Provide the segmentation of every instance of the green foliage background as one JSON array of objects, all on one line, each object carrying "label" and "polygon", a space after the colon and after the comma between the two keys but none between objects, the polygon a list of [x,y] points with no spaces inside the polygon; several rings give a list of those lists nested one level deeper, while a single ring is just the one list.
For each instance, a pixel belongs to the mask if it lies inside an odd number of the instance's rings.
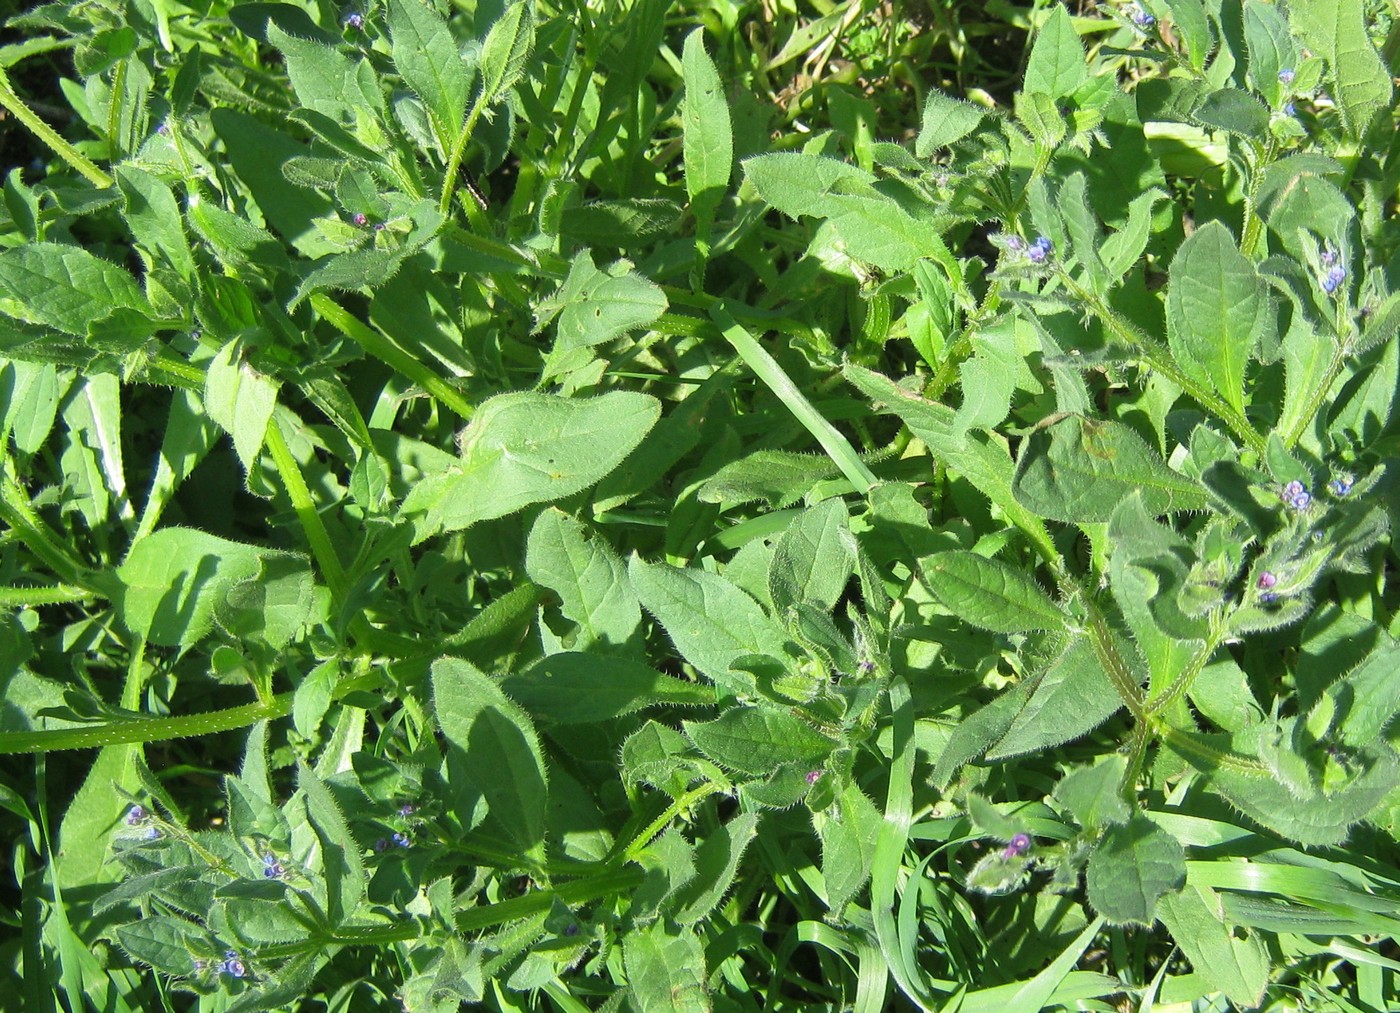
[{"label": "green foliage background", "polygon": [[9,831],[2,988],[27,1010],[302,1009],[693,1010],[1390,1009],[1400,998],[1397,554],[1397,139],[1392,88],[1400,42],[1394,6],[1360,0],[1145,0],[1138,4],[671,3],[667,0],[303,3],[60,0],[8,17],[0,49],[5,175],[0,219],[0,815]]}]

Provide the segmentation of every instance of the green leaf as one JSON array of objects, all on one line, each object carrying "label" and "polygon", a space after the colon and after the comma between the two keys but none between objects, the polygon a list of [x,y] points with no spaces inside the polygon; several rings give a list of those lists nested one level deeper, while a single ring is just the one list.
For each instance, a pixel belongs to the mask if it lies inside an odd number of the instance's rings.
[{"label": "green leaf", "polygon": [[876,407],[897,414],[915,436],[924,441],[935,457],[951,470],[960,474],[1001,509],[1012,523],[1024,531],[1040,546],[1053,551],[1048,533],[1040,519],[1028,511],[1012,493],[1013,466],[1005,440],[998,434],[971,432],[959,436],[955,412],[946,406],[923,398],[877,373],[848,363],[842,370],[847,380],[876,402]]},{"label": "green leaf", "polygon": [[948,551],[924,557],[919,564],[928,579],[931,589],[942,604],[960,618],[973,625],[996,632],[1009,633],[1063,628],[1067,617],[1029,575],[1004,563],[967,551]]},{"label": "green leaf", "polygon": [[768,575],[771,599],[780,610],[800,602],[809,604],[829,612],[841,597],[852,574],[855,563],[855,542],[849,531],[849,515],[843,500],[831,499],[805,510],[795,518],[778,540]]},{"label": "green leaf", "polygon": [[703,723],[683,722],[686,735],[707,755],[725,768],[751,775],[766,775],[784,763],[806,764],[809,768],[818,768],[838,743],[819,732],[793,714],[764,707],[733,707],[713,721]]},{"label": "green leaf", "polygon": [[1006,731],[987,752],[986,759],[994,761],[1038,751],[1078,739],[1104,722],[1123,706],[1123,701],[1106,672],[1089,637],[1077,637],[1049,666],[1032,695]]},{"label": "green leaf", "polygon": [[541,511],[528,536],[525,563],[526,571],[532,580],[558,594],[562,613],[579,626],[579,647],[596,645],[615,648],[628,644],[636,633],[641,622],[641,610],[627,577],[626,566],[607,542],[583,524],[557,509]]},{"label": "green leaf", "polygon": [[1249,93],[1240,89],[1226,88],[1211,92],[1195,110],[1194,118],[1203,125],[1248,137],[1263,139],[1267,137],[1269,125],[1269,112],[1259,100]]},{"label": "green leaf", "polygon": [[1205,5],[1200,0],[1165,0],[1171,11],[1175,28],[1184,43],[1191,66],[1200,72],[1204,67],[1214,44]]},{"label": "green leaf", "polygon": [[1327,688],[1325,696],[1318,706],[1328,706],[1334,714],[1327,738],[1353,748],[1360,748],[1381,739],[1400,711],[1400,643],[1382,634],[1381,641],[1360,665]]},{"label": "green leaf", "polygon": [[872,801],[855,784],[846,784],[837,796],[834,806],[814,818],[822,843],[821,871],[826,890],[826,903],[833,916],[840,917],[846,905],[871,876],[876,841],[883,821],[882,815]]},{"label": "green leaf", "polygon": [[1250,260],[1240,252],[1226,225],[1215,219],[1200,228],[1181,245],[1171,264],[1167,308],[1168,341],[1176,362],[1187,375],[1211,385],[1233,407],[1242,411],[1245,369],[1262,335],[1273,322],[1272,304]]},{"label": "green leaf", "polygon": [[1039,92],[1058,100],[1071,94],[1088,78],[1084,51],[1069,14],[1063,5],[1057,4],[1037,32],[1024,75],[1023,89],[1027,92]]},{"label": "green leaf", "polygon": [[1110,826],[1091,856],[1087,869],[1086,883],[1090,904],[1112,924],[1137,924],[1149,926],[1153,923],[1157,902],[1163,895],[1179,891],[1186,880],[1185,851],[1176,839],[1145,816],[1135,814],[1127,823]]},{"label": "green leaf", "polygon": [[1138,262],[1147,246],[1151,233],[1153,210],[1160,201],[1167,199],[1167,195],[1160,189],[1154,187],[1139,195],[1130,202],[1128,216],[1124,225],[1103,242],[1100,253],[1110,283],[1117,283]]},{"label": "green leaf", "polygon": [[754,186],[761,198],[783,214],[794,219],[804,216],[825,218],[834,216],[838,208],[829,199],[836,192],[866,192],[875,177],[869,172],[834,158],[795,152],[781,152],[753,156],[742,163],[745,179]]},{"label": "green leaf", "polygon": [[688,196],[697,219],[707,224],[728,188],[733,166],[734,148],[730,113],[720,76],[704,47],[704,30],[698,27],[685,40],[682,59],[685,96],[682,112],[685,182]]},{"label": "green leaf", "polygon": [[258,574],[263,550],[253,546],[229,541],[191,528],[164,528],[137,542],[116,572],[122,588],[118,600],[118,609],[128,629],[158,645],[188,647],[209,632],[214,612],[231,587]]},{"label": "green leaf", "polygon": [[287,239],[298,252],[311,259],[339,252],[340,248],[316,229],[314,220],[328,215],[333,209],[331,200],[317,192],[294,186],[283,176],[282,165],[295,156],[308,154],[308,149],[284,133],[266,125],[249,114],[220,106],[210,112],[210,122],[225,148],[234,171],[251,192],[267,224]]},{"label": "green leaf", "polygon": [[546,766],[536,732],[527,714],[490,679],[467,662],[446,657],[434,663],[431,671],[435,714],[446,743],[446,765],[452,795],[451,807],[463,827],[471,827],[478,800],[485,800],[489,809],[484,829],[493,830],[530,860],[543,860],[548,795]]},{"label": "green leaf", "polygon": [[308,820],[318,842],[318,853],[310,856],[308,865],[324,877],[329,904],[327,912],[332,927],[340,925],[354,914],[365,894],[366,882],[359,845],[352,836],[343,814],[331,793],[304,762],[298,762],[298,786],[306,796]]},{"label": "green leaf", "polygon": [[472,76],[446,23],[431,0],[389,0],[388,21],[392,43],[391,52],[395,66],[403,80],[423,101],[433,119],[440,152],[445,156],[463,122]]},{"label": "green leaf", "polygon": [[285,32],[275,24],[268,24],[267,41],[282,52],[290,84],[300,106],[316,112],[345,127],[353,127],[366,111],[383,111],[383,102],[377,81],[363,60],[355,61],[342,49],[335,46],[307,40]]},{"label": "green leaf", "polygon": [[660,288],[622,262],[601,271],[595,266],[590,251],[582,250],[575,258],[557,297],[536,312],[558,309],[556,353],[576,348],[598,345],[628,332],[649,326],[668,309],[668,300]]},{"label": "green leaf", "polygon": [[657,922],[649,928],[628,933],[623,942],[623,955],[630,996],[641,1013],[711,1013],[712,1007],[708,992],[705,956],[700,936],[689,929],[673,935],[664,922]]},{"label": "green leaf", "polygon": [[1154,515],[1176,510],[1204,509],[1207,501],[1203,487],[1168,467],[1134,430],[1114,421],[1097,421],[1075,415],[1035,431],[1025,445],[1016,469],[1014,488],[1017,501],[1043,517],[1075,523],[1107,522],[1118,504],[1135,492],[1141,491],[1147,511]]},{"label": "green leaf", "polygon": [[205,381],[204,404],[208,417],[233,438],[234,446],[245,471],[251,473],[261,451],[276,402],[278,385],[272,378],[258,372],[243,359],[244,344],[236,339],[224,345],[209,364]]},{"label": "green leaf", "polygon": [[635,448],[660,415],[660,404],[649,395],[614,390],[591,400],[525,392],[501,394],[482,403],[461,439],[460,461],[445,469],[425,476],[407,496],[400,510],[416,522],[416,542],[438,532],[459,530],[479,521],[505,516],[531,504],[566,497],[584,489],[610,472]]},{"label": "green leaf", "polygon": [[128,272],[78,247],[45,242],[22,245],[0,253],[0,304],[0,311],[30,322],[47,325],[69,334],[85,337],[91,325],[116,309],[127,309],[142,313],[148,310],[146,299]]},{"label": "green leaf", "polygon": [[1097,830],[1107,825],[1126,823],[1132,813],[1119,788],[1128,763],[1122,754],[1114,754],[1102,758],[1090,766],[1080,767],[1065,775],[1055,787],[1054,799],[1070,811],[1081,827],[1090,830]]},{"label": "green leaf", "polygon": [[1359,139],[1365,134],[1376,114],[1389,107],[1392,95],[1391,76],[1370,40],[1365,21],[1367,9],[1361,0],[1295,0],[1288,5],[1290,25],[1306,47],[1327,60],[1335,89],[1334,93],[1345,129],[1352,138]]},{"label": "green leaf", "polygon": [[1281,70],[1297,70],[1298,59],[1288,25],[1279,7],[1267,4],[1245,4],[1244,9],[1244,29],[1249,58],[1248,75],[1250,83],[1257,92],[1261,93],[1270,107],[1279,107],[1283,101],[1283,86],[1278,77]]},{"label": "green leaf", "polygon": [[589,653],[560,652],[541,659],[527,670],[507,676],[501,684],[502,689],[536,718],[559,724],[590,724],[621,716],[657,704],[701,706],[715,703],[715,696],[712,688],[676,679],[637,662]]},{"label": "green leaf", "polygon": [[708,836],[694,852],[696,877],[676,892],[673,918],[679,925],[693,925],[702,921],[718,906],[734,882],[744,852],[757,833],[759,818],[756,813],[741,813]]},{"label": "green leaf", "polygon": [[532,0],[513,0],[489,30],[482,46],[478,69],[482,79],[481,102],[492,103],[522,77],[535,40],[535,26]]},{"label": "green leaf", "polygon": [[682,656],[716,684],[734,693],[752,693],[754,686],[752,675],[731,670],[731,663],[745,655],[759,654],[778,659],[785,658],[783,629],[765,615],[757,603],[723,577],[700,569],[682,569],[662,563],[649,564],[636,557],[629,562],[629,575],[642,605],[661,623]]},{"label": "green leaf", "polygon": [[195,967],[190,945],[193,940],[208,935],[184,919],[165,915],[152,915],[116,929],[117,940],[133,960],[149,966],[161,974],[184,977],[194,973]]},{"label": "green leaf", "polygon": [[1189,886],[1177,893],[1164,895],[1158,900],[1156,913],[1189,960],[1194,970],[1214,989],[1223,992],[1237,1007],[1254,1008],[1260,1004],[1270,980],[1271,962],[1268,947],[1258,932],[1243,932],[1227,920],[1220,894],[1207,886]]},{"label": "green leaf", "polygon": [[125,199],[123,214],[138,243],[154,254],[159,255],[185,282],[193,281],[194,265],[188,241],[182,226],[182,216],[172,191],[167,184],[152,174],[124,164],[115,168],[116,179]]},{"label": "green leaf", "polygon": [[970,103],[950,97],[939,91],[931,89],[926,97],[919,133],[915,142],[915,155],[921,159],[926,159],[939,149],[951,145],[969,134],[978,127],[984,117],[984,110]]},{"label": "green leaf", "polygon": [[307,559],[297,554],[265,552],[262,559],[258,576],[232,585],[216,609],[216,617],[222,628],[240,640],[265,643],[275,650],[284,648],[310,617],[315,599],[315,585]]},{"label": "green leaf", "polygon": [[702,502],[732,504],[761,500],[771,507],[783,507],[801,498],[817,483],[833,477],[838,473],[838,468],[829,456],[770,450],[760,450],[727,463],[701,484],[698,496]]}]

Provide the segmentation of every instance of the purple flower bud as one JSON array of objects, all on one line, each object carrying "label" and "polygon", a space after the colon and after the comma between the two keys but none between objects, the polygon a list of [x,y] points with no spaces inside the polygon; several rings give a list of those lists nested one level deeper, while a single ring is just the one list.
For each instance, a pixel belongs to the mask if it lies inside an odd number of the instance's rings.
[{"label": "purple flower bud", "polygon": [[1264,604],[1271,604],[1277,601],[1278,595],[1271,591],[1260,593],[1259,597],[1259,601]]},{"label": "purple flower bud", "polygon": [[1333,495],[1340,498],[1348,495],[1352,489],[1354,484],[1354,479],[1349,475],[1342,475],[1330,480],[1328,487]]},{"label": "purple flower bud", "polygon": [[1277,576],[1270,571],[1264,571],[1259,576],[1256,583],[1257,588],[1266,591],[1273,588],[1277,583]]},{"label": "purple flower bud", "polygon": [[382,853],[386,851],[389,846],[389,842],[385,838],[380,838],[374,843],[373,848],[376,853]]},{"label": "purple flower bud", "polygon": [[1295,71],[1291,68],[1284,68],[1278,72],[1278,81],[1283,84],[1288,85],[1292,84],[1296,76]]},{"label": "purple flower bud", "polygon": [[875,663],[870,660],[863,660],[857,665],[862,674],[869,674],[875,670]]},{"label": "purple flower bud", "polygon": [[133,805],[125,816],[125,823],[129,826],[136,826],[144,822],[151,815],[141,805]]},{"label": "purple flower bud", "polygon": [[1013,234],[1008,236],[1005,241],[1006,248],[1013,253],[1022,253],[1025,249],[1027,244],[1023,238]]},{"label": "purple flower bud", "polygon": [[1339,263],[1330,267],[1320,283],[1323,290],[1330,295],[1335,294],[1340,288],[1346,276],[1346,270]]},{"label": "purple flower bud", "polygon": [[364,19],[363,14],[353,11],[346,14],[342,19],[342,24],[349,28],[357,31],[363,29]]},{"label": "purple flower bud", "polygon": [[384,231],[387,227],[386,223],[382,222],[378,222],[374,224],[373,228],[375,232],[380,232]]},{"label": "purple flower bud", "polygon": [[165,136],[169,134],[169,129],[166,123],[162,122],[156,129],[156,133],[161,136]]},{"label": "purple flower bud", "polygon": [[1290,116],[1296,116],[1297,112],[1296,105],[1292,102],[1288,102],[1283,107],[1283,111]]},{"label": "purple flower bud", "polygon": [[353,223],[358,227],[365,227],[368,223],[368,216],[362,212],[356,212],[352,218]]},{"label": "purple flower bud", "polygon": [[1132,4],[1129,9],[1129,14],[1131,19],[1135,25],[1142,29],[1146,29],[1152,27],[1156,22],[1155,16],[1144,10],[1137,4]]},{"label": "purple flower bud", "polygon": [[1338,254],[1330,245],[1323,248],[1319,255],[1320,262],[1325,266],[1330,267],[1337,262]]},{"label": "purple flower bud", "polygon": [[805,778],[806,782],[809,786],[813,785],[821,778],[823,771],[819,769],[817,770],[813,770],[807,773]]},{"label": "purple flower bud", "polygon": [[577,924],[569,924],[565,930],[565,935],[571,937],[577,936],[581,930]]},{"label": "purple flower bud", "polygon": [[410,803],[404,803],[398,810],[400,816],[406,818],[410,816],[416,811],[416,807]]},{"label": "purple flower bud", "polygon": [[1009,860],[1018,857],[1030,848],[1032,843],[1031,839],[1026,833],[1017,833],[1002,851],[1002,859]]}]

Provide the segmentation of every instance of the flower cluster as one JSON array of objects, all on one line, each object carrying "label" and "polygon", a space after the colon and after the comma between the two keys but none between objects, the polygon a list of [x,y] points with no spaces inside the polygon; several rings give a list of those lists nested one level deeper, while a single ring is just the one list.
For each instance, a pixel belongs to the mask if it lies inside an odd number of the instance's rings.
[{"label": "flower cluster", "polygon": [[279,879],[284,876],[286,871],[284,866],[280,863],[274,855],[270,853],[266,853],[263,857],[264,869],[263,873],[265,878],[274,879]]},{"label": "flower cluster", "polygon": [[1139,28],[1145,30],[1153,27],[1156,23],[1156,17],[1147,11],[1138,3],[1132,3],[1127,7],[1126,12],[1131,21]]},{"label": "flower cluster", "polygon": [[138,831],[135,836],[140,840],[152,841],[161,837],[161,830],[152,823],[153,814],[141,805],[133,805],[128,811],[124,819],[125,825]]},{"label": "flower cluster", "polygon": [[230,949],[225,952],[225,959],[218,961],[208,961],[201,959],[195,959],[194,966],[196,972],[202,972],[208,970],[228,975],[234,978],[244,978],[247,974],[247,968],[237,951]]},{"label": "flower cluster", "polygon": [[1285,505],[1296,511],[1305,511],[1311,503],[1312,498],[1306,487],[1300,481],[1294,480],[1287,483],[1282,490],[1281,498]]},{"label": "flower cluster", "polygon": [[1259,601],[1264,604],[1271,604],[1277,600],[1278,596],[1272,589],[1277,585],[1278,580],[1277,575],[1270,571],[1263,571],[1256,580],[1256,587],[1260,590]]},{"label": "flower cluster", "polygon": [[1051,240],[1044,236],[1039,236],[1029,245],[1022,237],[1015,235],[1008,235],[1001,241],[1013,260],[1025,259],[1036,265],[1043,264],[1053,252],[1054,246]]},{"label": "flower cluster", "polygon": [[1296,77],[1295,71],[1291,68],[1284,68],[1279,71],[1277,76],[1279,82],[1285,85],[1291,85]]},{"label": "flower cluster", "polygon": [[364,22],[364,18],[362,14],[356,11],[351,11],[342,16],[342,25],[353,30],[359,31],[363,29]]}]

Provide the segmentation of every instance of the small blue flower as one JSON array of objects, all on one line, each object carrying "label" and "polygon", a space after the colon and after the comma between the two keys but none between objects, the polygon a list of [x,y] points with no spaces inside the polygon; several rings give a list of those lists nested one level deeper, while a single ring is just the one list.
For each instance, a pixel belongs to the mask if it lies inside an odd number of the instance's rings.
[{"label": "small blue flower", "polygon": [[353,11],[346,14],[342,19],[342,24],[349,28],[357,31],[363,29],[364,19],[363,14]]},{"label": "small blue flower", "polygon": [[1278,600],[1278,596],[1275,592],[1264,592],[1259,595],[1259,601],[1263,604],[1272,604]]},{"label": "small blue flower", "polygon": [[413,842],[411,835],[405,833],[395,832],[392,837],[394,844],[402,848],[406,848],[411,847]]},{"label": "small blue flower", "polygon": [[1300,511],[1307,509],[1311,502],[1311,495],[1300,481],[1294,480],[1286,484],[1281,495],[1283,502],[1293,510]]},{"label": "small blue flower", "polygon": [[235,978],[244,978],[247,972],[246,966],[235,950],[227,950],[226,959],[218,965],[221,972]]},{"label": "small blue flower", "polygon": [[1296,116],[1297,112],[1295,104],[1290,101],[1283,106],[1283,111],[1290,116]]},{"label": "small blue flower", "polygon": [[1348,475],[1340,475],[1329,482],[1328,488],[1334,496],[1341,498],[1350,494],[1354,484],[1354,480],[1352,476]]},{"label": "small blue flower", "polygon": [[142,839],[149,841],[153,841],[160,838],[162,835],[160,829],[154,826],[148,826],[142,835]]},{"label": "small blue flower", "polygon": [[1337,251],[1329,245],[1323,248],[1319,255],[1320,262],[1323,266],[1330,267],[1337,263],[1338,256]]},{"label": "small blue flower", "polygon": [[1147,29],[1152,27],[1156,22],[1155,16],[1143,9],[1140,4],[1135,3],[1128,6],[1128,14],[1133,23],[1138,27],[1142,29]]},{"label": "small blue flower", "polygon": [[1346,277],[1346,269],[1339,264],[1330,267],[1319,283],[1327,295],[1334,295],[1341,287]]},{"label": "small blue flower", "polygon": [[145,822],[149,817],[149,812],[139,805],[135,805],[130,808],[125,817],[125,822],[127,826],[136,826]]},{"label": "small blue flower", "polygon": [[1043,264],[1053,252],[1053,242],[1044,236],[1039,236],[1026,251],[1026,256],[1033,264]]},{"label": "small blue flower", "polygon": [[1278,81],[1284,85],[1288,85],[1292,84],[1296,76],[1295,71],[1291,68],[1283,68],[1278,73]]}]

